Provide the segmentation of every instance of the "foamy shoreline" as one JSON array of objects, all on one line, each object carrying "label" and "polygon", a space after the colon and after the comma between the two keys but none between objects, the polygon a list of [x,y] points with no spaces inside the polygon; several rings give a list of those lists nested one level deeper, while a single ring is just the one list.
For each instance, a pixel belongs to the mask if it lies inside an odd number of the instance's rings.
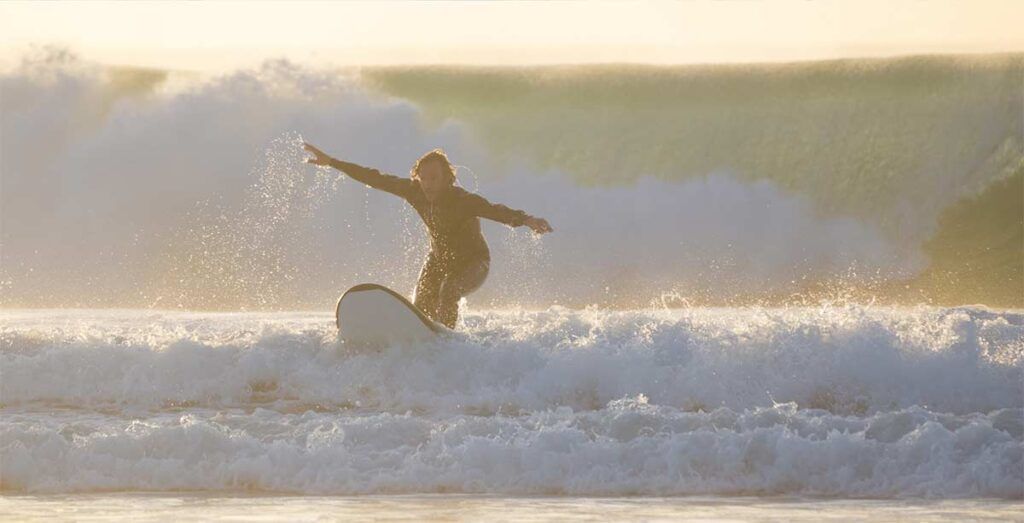
[{"label": "foamy shoreline", "polygon": [[620,497],[613,498],[577,497],[525,497],[437,495],[334,497],[236,495],[232,496],[206,495],[199,493],[163,494],[142,493],[130,494],[99,493],[82,495],[30,496],[0,496],[0,518],[22,521],[33,521],[96,518],[123,518],[135,521],[190,520],[216,521],[255,518],[266,520],[311,521],[326,517],[340,519],[371,519],[375,521],[534,521],[543,520],[576,521],[614,520],[677,521],[681,519],[709,521],[820,521],[824,518],[851,520],[869,518],[873,521],[1005,521],[1018,517],[1022,507],[1019,501],[982,500],[934,501],[837,500],[744,497],[734,498],[698,497],[666,498]]}]

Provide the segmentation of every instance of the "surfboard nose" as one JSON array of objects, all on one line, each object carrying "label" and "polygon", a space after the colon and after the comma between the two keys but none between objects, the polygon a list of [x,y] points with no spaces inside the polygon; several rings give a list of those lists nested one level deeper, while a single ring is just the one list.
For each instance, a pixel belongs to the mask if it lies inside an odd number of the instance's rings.
[{"label": "surfboard nose", "polygon": [[370,283],[364,283],[351,288],[344,293],[339,300],[336,309],[336,322],[340,335],[345,342],[350,343],[370,345],[383,345],[432,341],[448,329],[427,318],[423,313],[405,298],[396,292],[382,285]]}]

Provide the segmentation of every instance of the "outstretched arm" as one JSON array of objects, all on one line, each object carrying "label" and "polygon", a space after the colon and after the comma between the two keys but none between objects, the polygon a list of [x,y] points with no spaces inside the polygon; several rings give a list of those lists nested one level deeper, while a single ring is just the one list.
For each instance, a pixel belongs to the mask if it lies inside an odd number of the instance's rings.
[{"label": "outstretched arm", "polygon": [[545,219],[532,216],[521,210],[513,209],[501,204],[492,203],[480,195],[466,191],[464,198],[474,215],[496,221],[514,227],[525,225],[529,227],[535,232],[540,234],[554,231]]},{"label": "outstretched arm", "polygon": [[412,185],[412,181],[405,178],[382,173],[376,169],[366,167],[334,158],[312,145],[304,142],[304,149],[313,154],[314,157],[305,159],[306,163],[329,166],[345,173],[352,178],[374,188],[381,190],[406,198]]}]

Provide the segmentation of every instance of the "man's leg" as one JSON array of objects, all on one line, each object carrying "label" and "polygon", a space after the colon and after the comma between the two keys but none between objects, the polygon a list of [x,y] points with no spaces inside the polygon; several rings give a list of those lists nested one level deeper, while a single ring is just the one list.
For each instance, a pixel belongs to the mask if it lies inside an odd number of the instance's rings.
[{"label": "man's leg", "polygon": [[434,255],[430,254],[422,267],[414,293],[414,305],[430,318],[437,321],[439,300],[440,292],[445,275],[442,265]]},{"label": "man's leg", "polygon": [[479,288],[485,280],[489,271],[489,260],[479,260],[457,270],[444,279],[439,290],[438,307],[438,315],[435,319],[450,328],[454,328],[458,318],[458,303],[460,299]]}]

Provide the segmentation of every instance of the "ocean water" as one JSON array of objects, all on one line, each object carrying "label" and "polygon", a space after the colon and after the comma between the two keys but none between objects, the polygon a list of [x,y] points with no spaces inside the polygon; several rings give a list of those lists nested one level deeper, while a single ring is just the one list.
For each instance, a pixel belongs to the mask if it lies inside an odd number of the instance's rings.
[{"label": "ocean water", "polygon": [[[1020,54],[729,66],[561,66],[534,68],[315,68],[283,61],[210,75],[96,65],[70,51],[49,48],[0,75],[0,518],[100,517],[313,519],[325,515],[389,519],[624,519],[781,520],[854,519],[975,520],[1019,518],[1024,489],[1024,129],[1021,118],[1024,60]],[[543,236],[484,222],[493,257],[490,279],[464,304],[458,337],[440,343],[367,351],[338,342],[330,311],[341,291],[368,280],[410,293],[427,248],[422,226],[407,205],[328,170],[304,165],[303,139],[341,158],[403,176],[422,153],[442,146],[457,165],[459,184],[490,199],[549,219],[556,232]]]},{"label": "ocean water", "polygon": [[103,492],[182,492],[302,495],[485,494],[511,496],[713,496],[908,499],[997,499],[1021,501],[1024,489],[1024,313],[976,308],[897,308],[836,306],[816,308],[727,308],[612,311],[553,308],[541,311],[471,311],[463,318],[464,330],[455,340],[367,352],[338,342],[330,315],[317,313],[196,313],[131,310],[8,310],[0,313],[2,420],[0,424],[0,486],[5,494],[56,495]]}]

